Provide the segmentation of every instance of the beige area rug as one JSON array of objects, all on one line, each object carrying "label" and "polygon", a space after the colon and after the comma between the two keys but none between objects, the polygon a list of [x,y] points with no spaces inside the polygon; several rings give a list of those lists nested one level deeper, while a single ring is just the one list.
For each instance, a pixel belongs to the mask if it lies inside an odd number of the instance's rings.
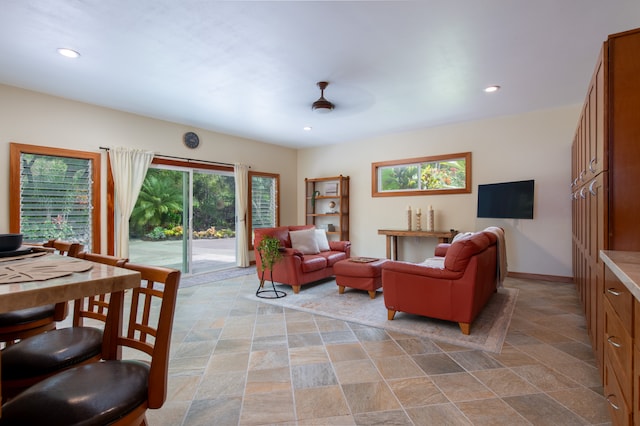
[{"label": "beige area rug", "polygon": [[[286,291],[288,296],[278,299],[264,299],[251,295],[245,295],[249,299],[283,307],[383,329],[431,339],[468,348],[481,350],[489,352],[500,353],[506,336],[515,306],[518,290],[513,288],[501,288],[490,300],[471,326],[471,334],[467,336],[462,333],[457,323],[439,320],[400,312],[396,313],[394,320],[388,320],[381,288],[375,299],[371,300],[367,292],[346,288],[344,294],[340,295],[334,279],[303,286],[298,294],[294,294],[290,287],[276,284],[276,289]],[[271,283],[265,283],[265,287],[270,287]]]}]

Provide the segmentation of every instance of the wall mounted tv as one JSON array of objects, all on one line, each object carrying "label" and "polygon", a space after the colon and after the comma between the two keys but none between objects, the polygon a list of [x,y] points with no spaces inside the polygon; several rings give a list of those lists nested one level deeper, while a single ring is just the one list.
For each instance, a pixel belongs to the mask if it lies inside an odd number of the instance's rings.
[{"label": "wall mounted tv", "polygon": [[534,195],[534,180],[519,181],[478,185],[478,195],[477,218],[503,218],[526,219],[533,219]]}]

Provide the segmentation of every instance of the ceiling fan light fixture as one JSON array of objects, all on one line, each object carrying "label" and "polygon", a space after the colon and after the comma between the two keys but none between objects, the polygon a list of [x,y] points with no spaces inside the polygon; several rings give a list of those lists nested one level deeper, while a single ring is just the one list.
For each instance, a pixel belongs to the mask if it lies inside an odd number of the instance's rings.
[{"label": "ceiling fan light fixture", "polygon": [[312,110],[316,112],[322,113],[326,113],[330,112],[334,109],[335,105],[324,98],[324,89],[328,86],[329,82],[318,82],[317,84],[321,91],[321,95],[319,99],[315,101],[312,105]]}]

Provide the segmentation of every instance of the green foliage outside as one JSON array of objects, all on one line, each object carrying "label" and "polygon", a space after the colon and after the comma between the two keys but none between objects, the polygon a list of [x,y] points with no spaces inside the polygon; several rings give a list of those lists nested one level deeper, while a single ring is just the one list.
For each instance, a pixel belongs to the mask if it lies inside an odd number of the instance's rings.
[{"label": "green foliage outside", "polygon": [[[182,239],[184,230],[184,193],[188,194],[186,186],[187,173],[173,170],[150,168],[141,189],[139,197],[130,219],[130,233],[131,237],[153,240]],[[235,236],[235,184],[233,176],[204,173],[193,173],[193,238],[226,238]]]},{"label": "green foliage outside", "polygon": [[426,190],[449,189],[464,188],[466,181],[466,164],[465,160],[457,160],[453,161],[430,162],[417,165],[406,165],[391,167],[386,167],[381,169],[381,186],[382,191],[414,190]]}]

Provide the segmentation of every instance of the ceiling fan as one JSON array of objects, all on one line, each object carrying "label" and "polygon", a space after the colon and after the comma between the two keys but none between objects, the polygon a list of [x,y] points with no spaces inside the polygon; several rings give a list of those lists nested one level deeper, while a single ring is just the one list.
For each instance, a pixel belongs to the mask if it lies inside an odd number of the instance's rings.
[{"label": "ceiling fan", "polygon": [[319,99],[312,103],[312,110],[318,112],[327,113],[333,110],[335,106],[334,104],[324,98],[324,89],[328,86],[328,82],[321,81],[317,83],[317,84],[321,91],[321,95]]}]

